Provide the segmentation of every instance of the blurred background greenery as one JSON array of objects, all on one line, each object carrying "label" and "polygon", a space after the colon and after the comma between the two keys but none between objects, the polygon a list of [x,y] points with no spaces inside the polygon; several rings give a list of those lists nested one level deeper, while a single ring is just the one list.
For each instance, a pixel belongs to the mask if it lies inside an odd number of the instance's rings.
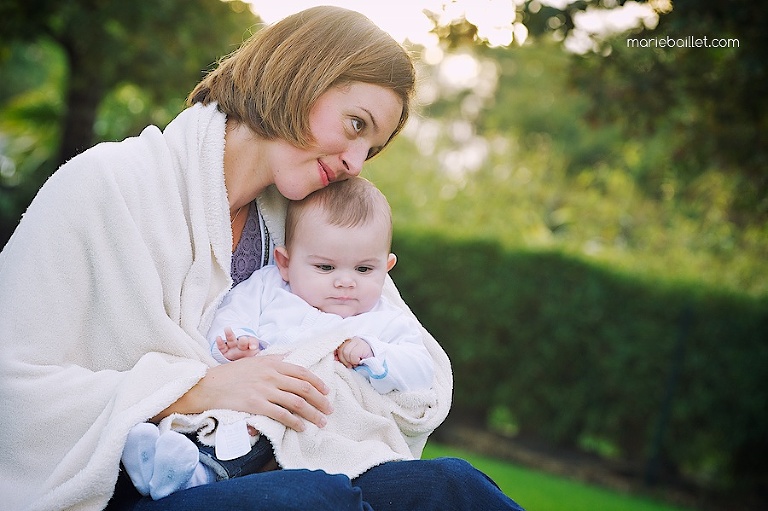
[{"label": "blurred background greenery", "polygon": [[[403,134],[364,173],[388,195],[396,217],[395,248],[401,262],[392,273],[409,305],[446,348],[454,364],[457,391],[449,423],[470,424],[510,438],[534,440],[559,449],[577,449],[621,464],[650,485],[679,480],[703,495],[764,504],[768,490],[768,221],[768,81],[765,57],[767,4],[747,1],[508,0],[514,16],[510,39],[502,44],[487,39],[469,17],[427,12],[438,45],[430,48],[406,41],[419,63],[419,105]],[[0,0],[0,244],[4,245],[36,191],[60,163],[96,142],[136,135],[147,124],[165,125],[182,109],[185,96],[206,70],[259,27],[258,7],[235,1]],[[628,47],[627,38],[684,38],[736,39],[738,47]],[[591,15],[644,8],[636,23],[607,30],[589,30]]]}]

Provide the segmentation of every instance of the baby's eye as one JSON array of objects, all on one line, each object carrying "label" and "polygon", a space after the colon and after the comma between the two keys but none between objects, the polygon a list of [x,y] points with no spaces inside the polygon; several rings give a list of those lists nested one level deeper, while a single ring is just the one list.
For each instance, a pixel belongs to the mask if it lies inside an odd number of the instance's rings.
[{"label": "baby's eye", "polygon": [[323,272],[329,272],[333,270],[335,268],[331,265],[325,264],[318,264],[314,266],[319,270]]},{"label": "baby's eye", "polygon": [[371,269],[373,268],[366,266],[359,266],[355,269],[360,273],[367,273],[373,270]]}]

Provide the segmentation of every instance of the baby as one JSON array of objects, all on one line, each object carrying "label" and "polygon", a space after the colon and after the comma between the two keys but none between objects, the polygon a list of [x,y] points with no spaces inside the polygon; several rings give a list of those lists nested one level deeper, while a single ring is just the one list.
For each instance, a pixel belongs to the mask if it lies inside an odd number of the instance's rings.
[{"label": "baby", "polygon": [[[317,332],[341,329],[357,333],[341,341],[334,354],[340,363],[364,376],[379,393],[412,391],[431,388],[434,371],[433,361],[423,343],[417,322],[382,296],[382,289],[388,273],[396,263],[396,256],[391,252],[392,222],[390,207],[382,193],[366,179],[355,177],[331,185],[289,205],[286,218],[285,245],[275,248],[275,265],[266,266],[232,289],[219,307],[208,334],[213,357],[222,363],[253,356],[272,345],[288,344]],[[198,462],[198,447],[185,436],[171,430],[160,435],[154,425],[145,423],[135,427],[129,435],[122,462],[140,493],[158,499],[178,490],[215,481],[217,477],[210,468]]]}]

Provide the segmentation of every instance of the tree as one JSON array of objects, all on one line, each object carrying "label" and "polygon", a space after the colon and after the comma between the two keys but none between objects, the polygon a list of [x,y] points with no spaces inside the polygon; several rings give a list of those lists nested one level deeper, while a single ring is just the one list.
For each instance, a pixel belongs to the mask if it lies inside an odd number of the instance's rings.
[{"label": "tree", "polygon": [[130,82],[145,89],[157,103],[190,90],[202,75],[202,71],[224,53],[233,50],[258,20],[240,0],[228,2],[217,0],[166,0],[162,2],[127,2],[120,0],[72,0],[65,2],[53,0],[5,0],[0,5],[0,51],[14,41],[32,41],[47,38],[55,42],[65,53],[68,71],[61,139],[57,160],[60,164],[93,143],[93,127],[98,107],[107,93],[121,83]]},{"label": "tree", "polygon": [[[234,50],[254,29],[258,19],[242,1],[198,0],[166,0],[162,2],[123,2],[119,0],[0,0],[0,110],[0,247],[8,239],[24,210],[47,177],[64,161],[103,138],[118,139],[132,134],[150,122],[162,126],[182,107],[185,96],[220,56]],[[113,97],[127,89],[146,104],[139,113],[127,111],[126,105],[115,108]],[[107,128],[94,135],[97,116]]]},{"label": "tree", "polygon": [[[641,4],[649,5],[660,15],[656,27],[641,26],[628,33],[594,36],[595,51],[574,56],[571,72],[573,86],[589,94],[592,104],[586,118],[595,125],[619,125],[634,139],[661,139],[669,149],[668,166],[655,169],[656,174],[636,176],[639,184],[658,194],[659,184],[672,172],[684,185],[711,171],[729,174],[739,182],[731,207],[732,219],[738,223],[764,220],[768,213],[768,150],[765,135],[768,131],[768,65],[761,52],[768,44],[768,34],[761,22],[768,14],[768,3],[745,0],[636,0]],[[584,13],[629,6],[632,2],[625,0],[581,0],[553,3],[530,0],[518,6],[517,22],[524,23],[531,39],[552,37],[564,41],[579,28],[578,17]],[[435,30],[447,47],[485,43],[478,39],[476,27],[466,20],[455,20],[446,26],[439,26],[434,16]],[[642,42],[646,47],[629,47],[629,39]]]},{"label": "tree", "polygon": [[670,13],[661,15],[657,27],[627,34],[602,42],[600,52],[606,56],[591,54],[581,57],[574,67],[573,83],[592,96],[591,118],[597,122],[621,123],[629,135],[647,137],[660,132],[669,137],[671,161],[684,180],[692,180],[712,169],[738,176],[741,182],[732,211],[735,219],[740,222],[768,215],[768,149],[765,134],[768,130],[768,65],[760,52],[768,45],[768,34],[760,22],[768,13],[768,4],[743,0],[676,0]]}]

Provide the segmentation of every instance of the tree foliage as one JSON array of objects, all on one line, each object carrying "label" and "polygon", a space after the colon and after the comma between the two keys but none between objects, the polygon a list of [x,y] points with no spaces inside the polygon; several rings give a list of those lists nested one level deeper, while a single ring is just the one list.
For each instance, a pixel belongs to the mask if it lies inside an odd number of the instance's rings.
[{"label": "tree foliage", "polygon": [[[739,175],[743,180],[733,213],[743,217],[768,214],[768,145],[764,136],[768,128],[768,65],[759,52],[768,45],[768,34],[761,25],[768,12],[768,4],[743,0],[695,1],[679,0],[670,13],[661,15],[657,28],[632,34],[630,38],[646,38],[656,47],[628,48],[628,35],[603,42],[603,52],[608,56],[586,55],[574,67],[574,84],[591,95],[593,105],[589,114],[595,122],[621,123],[629,135],[649,137],[662,132],[673,144],[670,154],[675,165],[685,175],[693,179],[712,169]],[[666,44],[669,40],[689,44],[704,38],[730,42],[732,47],[684,47]]]},{"label": "tree foliage", "polygon": [[171,0],[160,2],[128,2],[117,0],[1,0],[0,5],[0,108],[0,239],[3,244],[14,228],[22,212],[47,177],[64,161],[97,141],[122,138],[135,134],[147,124],[165,125],[183,106],[185,96],[219,57],[233,50],[255,29],[258,18],[241,1],[199,0]]},{"label": "tree foliage", "polygon": [[62,162],[93,143],[93,127],[99,105],[107,94],[121,83],[130,82],[147,91],[152,100],[159,103],[190,89],[202,75],[202,71],[224,53],[236,47],[257,20],[242,2],[213,0],[146,2],[127,2],[119,0],[81,0],[62,2],[51,0],[19,0],[4,3],[0,11],[0,44],[7,50],[9,43],[20,40],[31,42],[46,38],[54,42],[62,51],[66,61],[67,75],[62,140],[57,161]]},{"label": "tree foliage", "polygon": [[[486,423],[501,431],[563,447],[590,451],[619,461],[628,474],[642,474],[653,469],[652,461],[660,462],[655,482],[685,480],[708,496],[720,491],[731,495],[730,507],[759,492],[768,475],[768,446],[762,425],[768,420],[768,388],[763,368],[768,361],[768,303],[765,298],[750,298],[693,283],[664,285],[639,275],[628,275],[558,251],[505,250],[493,241],[457,240],[451,232],[427,235],[398,229],[394,242],[400,263],[393,271],[394,280],[419,319],[441,342],[452,360],[456,392],[450,419]],[[430,279],[416,261],[429,269]]]},{"label": "tree foliage", "polygon": [[[768,127],[768,65],[761,53],[768,44],[768,34],[761,22],[768,14],[768,4],[746,0],[677,0],[670,2],[649,0],[636,2],[652,6],[659,13],[659,24],[653,28],[640,25],[629,34],[594,34],[595,51],[575,57],[570,72],[573,86],[591,96],[591,106],[585,116],[594,124],[620,125],[628,137],[662,137],[670,142],[670,164],[639,177],[639,183],[655,194],[672,166],[676,175],[690,182],[713,170],[738,176],[740,180],[738,198],[730,212],[741,223],[768,216],[768,146],[764,137]],[[630,3],[624,0],[576,0],[558,8],[536,0],[530,0],[518,7],[517,20],[525,24],[533,40],[557,39],[564,42],[578,27],[578,15],[620,7]],[[476,27],[466,20],[456,20],[445,26],[438,26],[435,18],[435,31],[449,49],[468,44],[485,44],[477,36]],[[655,40],[686,40],[690,37],[729,40],[737,47],[676,47],[628,48],[627,38],[646,38]]]},{"label": "tree foliage", "polygon": [[413,119],[409,129],[388,150],[368,164],[364,173],[384,191],[392,205],[396,225],[425,231],[450,232],[461,238],[494,239],[510,247],[558,247],[633,273],[654,275],[662,281],[683,279],[760,296],[768,293],[768,280],[765,276],[765,256],[768,252],[768,223],[755,220],[741,224],[731,217],[732,205],[740,196],[739,176],[710,169],[687,186],[669,152],[674,136],[628,137],[620,124],[593,124],[585,116],[591,105],[589,94],[569,86],[570,57],[553,44],[534,44],[511,50],[502,47],[473,52],[480,75],[461,92],[439,82],[451,66],[450,56],[433,68],[422,69],[422,87],[435,90],[432,104]]}]

